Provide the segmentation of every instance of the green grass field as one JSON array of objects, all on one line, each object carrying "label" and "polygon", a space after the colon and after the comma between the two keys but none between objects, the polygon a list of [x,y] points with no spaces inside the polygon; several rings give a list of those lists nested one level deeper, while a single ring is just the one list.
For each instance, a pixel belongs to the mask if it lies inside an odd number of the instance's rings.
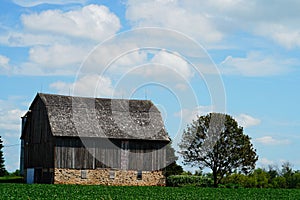
[{"label": "green grass field", "polygon": [[245,189],[241,188],[239,189],[217,188],[219,189],[211,188],[185,187],[174,188],[170,187],[133,187],[125,186],[121,187],[115,186],[94,186],[72,185],[47,185],[35,184],[31,185],[23,184],[0,184],[0,199],[75,199],[118,199],[122,200],[131,199],[140,199],[144,200],[153,199],[185,199],[189,200],[194,199],[251,199],[288,199],[295,200],[300,199],[300,190],[284,189]]}]

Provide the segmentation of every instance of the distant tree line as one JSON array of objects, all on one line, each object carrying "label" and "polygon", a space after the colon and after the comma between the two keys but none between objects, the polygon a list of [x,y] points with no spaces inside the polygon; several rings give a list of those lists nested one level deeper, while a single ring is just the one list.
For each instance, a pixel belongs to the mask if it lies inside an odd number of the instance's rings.
[{"label": "distant tree line", "polygon": [[293,170],[292,165],[288,162],[282,163],[281,169],[278,169],[278,167],[270,165],[267,169],[261,168],[255,169],[252,174],[247,175],[238,173],[234,173],[225,177],[222,182],[224,187],[245,187],[250,188],[248,187],[265,188],[300,188],[300,170]]},{"label": "distant tree line", "polygon": [[[300,189],[300,170],[296,170],[292,169],[291,163],[287,162],[282,164],[281,169],[274,165],[270,165],[266,168],[257,168],[251,173],[247,175],[239,172],[235,172],[231,174],[225,175],[218,187],[225,188],[280,188],[293,189],[295,188]],[[176,187],[185,186],[214,187],[213,180],[213,173],[202,173],[201,171],[197,171],[193,174],[190,172],[184,172],[179,175],[172,175],[167,178],[167,186],[171,186]]]}]

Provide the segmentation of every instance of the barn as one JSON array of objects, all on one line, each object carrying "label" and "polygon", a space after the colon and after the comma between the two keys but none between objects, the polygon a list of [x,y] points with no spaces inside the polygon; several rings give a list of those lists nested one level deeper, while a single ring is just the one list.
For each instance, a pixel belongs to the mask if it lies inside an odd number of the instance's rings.
[{"label": "barn", "polygon": [[20,171],[24,174],[27,183],[81,184],[124,185],[164,185],[165,181],[162,168],[166,166],[166,146],[170,141],[162,120],[161,114],[155,105],[149,100],[136,100],[78,97],[38,93],[34,99],[26,114],[22,118]]}]

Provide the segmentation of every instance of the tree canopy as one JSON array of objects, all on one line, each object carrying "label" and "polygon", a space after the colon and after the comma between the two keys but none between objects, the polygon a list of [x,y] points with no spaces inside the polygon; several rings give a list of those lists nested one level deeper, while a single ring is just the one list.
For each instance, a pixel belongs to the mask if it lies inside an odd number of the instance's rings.
[{"label": "tree canopy", "polygon": [[3,153],[2,149],[4,146],[3,147],[3,142],[1,138],[1,135],[0,138],[0,176],[4,176],[8,173],[7,172],[5,168],[4,162],[5,162]]},{"label": "tree canopy", "polygon": [[217,187],[217,186],[225,175],[230,174],[235,171],[238,171],[246,174],[250,172],[255,168],[255,164],[258,159],[256,152],[250,140],[251,138],[243,133],[243,128],[239,126],[237,122],[230,116],[226,114],[216,113],[212,113],[199,117],[187,126],[188,127],[184,130],[181,142],[179,143],[180,151],[179,153],[183,156],[184,164],[198,167],[202,169],[206,167],[212,170],[214,182],[214,186]]}]

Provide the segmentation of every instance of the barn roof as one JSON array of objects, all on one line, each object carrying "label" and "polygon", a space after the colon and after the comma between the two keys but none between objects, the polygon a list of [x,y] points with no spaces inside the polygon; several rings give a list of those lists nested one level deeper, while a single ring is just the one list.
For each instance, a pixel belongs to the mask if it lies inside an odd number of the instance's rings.
[{"label": "barn roof", "polygon": [[68,96],[38,93],[36,98],[40,98],[46,107],[48,118],[52,133],[55,136],[80,137],[98,137],[122,139],[131,139],[162,140],[169,141],[169,138],[164,126],[161,114],[155,105],[149,100],[110,99],[104,98],[92,98]]}]

